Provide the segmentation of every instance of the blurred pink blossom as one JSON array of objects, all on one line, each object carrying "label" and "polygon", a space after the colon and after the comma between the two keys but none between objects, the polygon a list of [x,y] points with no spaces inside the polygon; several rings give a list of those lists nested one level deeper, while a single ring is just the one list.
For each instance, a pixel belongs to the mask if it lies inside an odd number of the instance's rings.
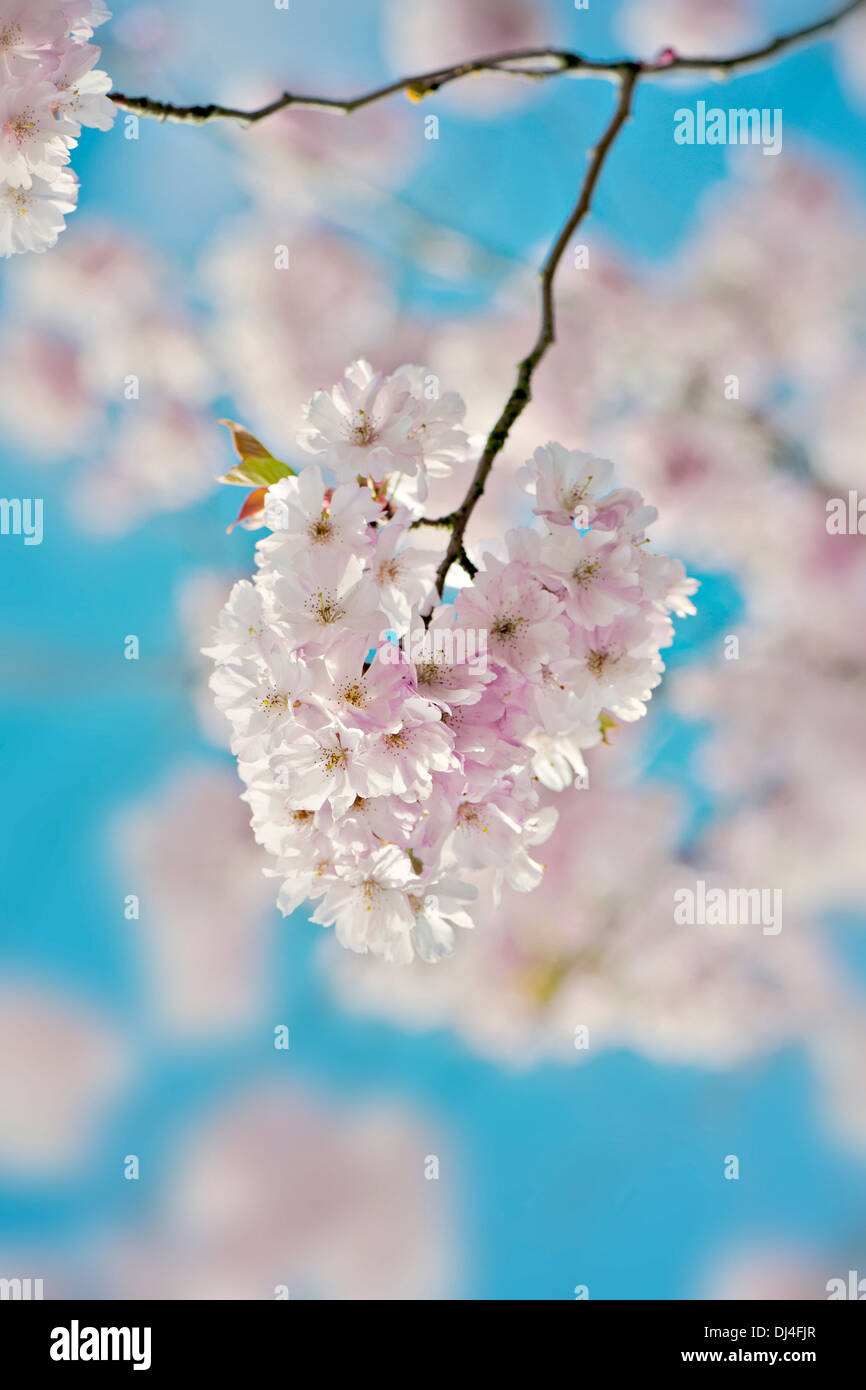
[{"label": "blurred pink blossom", "polygon": [[655,56],[661,49],[670,47],[680,54],[693,57],[732,53],[756,37],[758,19],[751,0],[651,0],[626,0],[617,13],[617,29],[633,56],[648,58]]},{"label": "blurred pink blossom", "polygon": [[[345,1107],[294,1089],[261,1085],[221,1106],[193,1127],[173,1157],[161,1209],[146,1238],[122,1238],[107,1249],[108,1277],[115,1296],[130,1298],[229,1299],[423,1300],[441,1298],[453,1288],[455,1188],[450,1144],[411,1114],[389,1103]],[[431,1157],[443,1165],[439,1181],[424,1176]]]},{"label": "blurred pink blossom", "polygon": [[128,1075],[129,1050],[114,1026],[96,1014],[84,1000],[36,981],[6,979],[0,982],[0,1153],[0,1169],[18,1178],[49,1180],[77,1173],[93,1155],[96,1139],[111,1102],[117,1100]]},{"label": "blurred pink blossom", "polygon": [[271,889],[262,874],[262,860],[249,832],[248,813],[239,798],[235,777],[221,767],[201,765],[176,772],[169,783],[147,799],[121,812],[112,830],[119,879],[125,891],[139,896],[140,920],[129,924],[145,974],[149,1002],[162,1028],[178,1038],[201,1039],[254,1024],[267,1001]]},{"label": "blurred pink blossom", "polygon": [[[330,947],[322,950],[323,966],[343,1005],[415,1028],[446,1026],[457,1032],[473,1051],[522,1068],[543,1059],[580,1063],[605,1048],[627,1046],[655,1060],[725,1067],[782,1041],[803,1025],[801,947],[761,935],[759,928],[682,927],[674,921],[674,892],[701,875],[674,855],[675,807],[669,798],[648,789],[591,787],[564,794],[559,832],[546,846],[544,879],[533,895],[506,893],[501,905],[463,936],[459,953],[426,973],[385,971],[377,962],[345,962]],[[588,1029],[589,1045],[576,1045],[575,1029]],[[817,995],[808,1012],[819,1007],[818,971],[810,976]],[[601,749],[590,763],[590,780],[606,750]]]},{"label": "blurred pink blossom", "polygon": [[[385,0],[383,17],[385,44],[395,75],[413,75],[498,53],[557,44],[556,10],[544,0],[412,0],[411,5],[398,0]],[[480,73],[446,88],[433,100],[486,115],[512,105],[532,90],[531,84],[520,79]]]}]

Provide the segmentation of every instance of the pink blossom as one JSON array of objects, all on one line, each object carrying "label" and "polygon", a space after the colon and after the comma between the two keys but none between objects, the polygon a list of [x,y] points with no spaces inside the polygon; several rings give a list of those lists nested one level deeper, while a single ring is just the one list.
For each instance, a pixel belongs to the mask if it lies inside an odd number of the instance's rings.
[{"label": "pink blossom", "polygon": [[6,979],[0,985],[0,1105],[5,1121],[0,1130],[0,1169],[18,1178],[39,1174],[53,1178],[77,1172],[88,1157],[91,1144],[110,1104],[117,1098],[129,1072],[129,1049],[115,1024],[99,1016],[86,1002],[36,981]]},{"label": "pink blossom", "polygon": [[[403,368],[385,377],[358,361],[333,391],[313,398],[304,439],[345,481],[332,491],[318,466],[281,480],[269,490],[264,521],[277,529],[258,543],[256,577],[235,587],[208,650],[217,663],[211,682],[218,706],[227,713],[256,837],[273,857],[279,907],[287,914],[312,897],[316,923],[335,926],[341,944],[400,963],[440,960],[454,948],[454,930],[471,922],[474,903],[499,900],[506,886],[526,893],[538,887],[545,869],[537,850],[554,830],[556,810],[539,804],[539,785],[562,788],[586,775],[583,750],[596,744],[613,716],[637,720],[663,669],[659,651],[672,641],[671,609],[685,612],[694,586],[677,563],[645,554],[641,526],[648,517],[640,498],[618,497],[609,509],[611,531],[546,522],[508,532],[504,560],[485,550],[481,567],[453,605],[437,604],[426,625],[419,610],[432,600],[435,554],[409,549],[411,507],[395,506],[388,479],[453,455],[463,406],[450,393],[427,392],[422,368]],[[550,445],[542,458],[562,465],[582,498],[605,491],[612,468]]]},{"label": "pink blossom", "polygon": [[51,0],[2,0],[0,7],[0,145],[0,258],[27,251],[41,252],[53,247],[65,225],[64,216],[75,209],[78,182],[66,167],[83,123],[107,130],[117,112],[104,96],[112,84],[106,74],[93,69],[100,50],[87,44],[94,26],[109,17],[102,5],[63,5]]},{"label": "pink blossom", "polygon": [[619,615],[636,611],[635,600],[639,594],[638,553],[630,543],[620,543],[615,533],[594,530],[581,536],[574,528],[557,527],[556,531],[546,539],[542,549],[542,563],[552,569],[551,584],[562,592],[565,614],[574,622],[587,628],[604,626]]},{"label": "pink blossom", "polygon": [[389,375],[375,373],[368,362],[360,360],[352,364],[331,392],[317,391],[303,411],[308,425],[297,436],[302,448],[322,456],[324,463],[345,483],[366,476],[377,481],[415,479],[413,499],[423,503],[427,495],[427,476],[450,471],[450,460],[466,457],[467,437],[458,424],[463,415],[463,404],[453,392],[439,399],[437,381],[431,377],[433,394],[427,395],[426,378],[422,368],[404,366]]},{"label": "pink blossom", "polygon": [[270,552],[275,565],[291,569],[302,555],[313,551],[335,553],[347,559],[352,555],[364,555],[374,545],[374,534],[367,524],[379,516],[380,509],[370,495],[356,486],[354,482],[329,491],[319,467],[307,467],[296,476],[282,478],[268,490],[265,509],[265,522],[276,534]]},{"label": "pink blossom", "polygon": [[552,443],[538,448],[520,473],[527,487],[536,497],[536,513],[555,525],[571,526],[577,513],[577,525],[583,529],[592,524],[595,516],[594,502],[609,489],[614,467],[608,460],[595,458],[578,450],[566,450],[560,444]]},{"label": "pink blossom", "polygon": [[491,555],[487,557],[486,567],[477,578],[471,589],[462,591],[456,610],[460,626],[486,631],[489,650],[494,658],[503,665],[519,672],[533,673],[568,650],[568,631],[562,619],[563,603],[543,585],[540,575],[521,561],[500,562]]}]

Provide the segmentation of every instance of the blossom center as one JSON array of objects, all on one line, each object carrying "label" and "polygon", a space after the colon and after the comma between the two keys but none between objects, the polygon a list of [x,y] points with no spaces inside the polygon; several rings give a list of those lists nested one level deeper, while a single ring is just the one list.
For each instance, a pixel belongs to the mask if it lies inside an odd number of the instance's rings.
[{"label": "blossom center", "polygon": [[9,188],[5,190],[5,196],[16,205],[18,212],[24,216],[28,212],[29,200],[26,190],[18,188]]},{"label": "blossom center", "polygon": [[288,709],[288,696],[277,691],[275,687],[271,687],[261,701],[262,709],[268,714],[281,713],[286,713]]},{"label": "blossom center", "polygon": [[462,828],[481,829],[483,833],[488,833],[487,828],[484,824],[479,808],[475,803],[464,802],[458,807],[457,818],[458,823]]},{"label": "blossom center", "polygon": [[366,905],[366,909],[369,913],[372,909],[374,897],[382,891],[381,885],[373,878],[364,880],[361,886],[362,892]]},{"label": "blossom center", "polygon": [[340,766],[345,766],[347,759],[345,749],[338,747],[333,748],[328,748],[323,750],[320,761],[323,768],[326,773],[334,773]]},{"label": "blossom center", "polygon": [[496,616],[491,632],[494,636],[505,642],[514,642],[518,637],[522,627],[526,622],[525,617],[506,614]]},{"label": "blossom center", "polygon": [[401,567],[400,563],[395,557],[390,560],[383,562],[379,569],[380,580],[393,583],[398,582],[401,574]]},{"label": "blossom center", "polygon": [[373,421],[365,410],[359,408],[349,419],[346,426],[346,431],[349,442],[354,445],[360,447],[368,446],[376,439],[377,433]]},{"label": "blossom center", "polygon": [[20,146],[36,128],[36,124],[29,109],[26,109],[7,121],[7,130]]},{"label": "blossom center", "polygon": [[563,494],[562,500],[563,508],[569,511],[574,511],[583,500],[589,490],[592,480],[592,475],[589,475],[583,484],[575,484],[568,491]]},{"label": "blossom center", "polygon": [[305,605],[319,623],[323,625],[333,624],[345,615],[345,610],[338,600],[324,591],[321,591],[313,597]]},{"label": "blossom center", "polygon": [[341,692],[341,697],[344,702],[357,708],[364,708],[366,704],[366,690],[361,682],[352,682],[345,685]]},{"label": "blossom center", "polygon": [[420,664],[416,665],[416,675],[418,686],[432,686],[442,681],[445,663],[444,652],[433,656],[426,657]]},{"label": "blossom center", "polygon": [[591,674],[597,678],[604,672],[608,664],[614,664],[619,659],[609,651],[604,649],[594,649],[589,652],[587,660],[587,667]]},{"label": "blossom center", "polygon": [[601,564],[598,559],[584,560],[575,567],[572,577],[579,587],[586,588],[593,582]]}]

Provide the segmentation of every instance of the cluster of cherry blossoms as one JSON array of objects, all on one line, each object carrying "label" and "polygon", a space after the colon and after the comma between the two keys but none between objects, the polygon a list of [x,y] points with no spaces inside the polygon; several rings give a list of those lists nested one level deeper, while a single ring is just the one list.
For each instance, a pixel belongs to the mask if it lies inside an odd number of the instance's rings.
[{"label": "cluster of cherry blossoms", "polygon": [[296,475],[238,426],[232,428],[242,463],[227,480],[260,483],[241,513],[271,530],[257,545],[257,575],[235,585],[208,653],[218,663],[210,684],[227,717],[257,840],[275,857],[279,908],[288,914],[308,899],[318,900],[312,921],[335,928],[342,945],[394,961],[436,960],[454,950],[454,927],[471,927],[473,902],[538,887],[544,871],[536,851],[555,828],[556,810],[540,804],[539,789],[585,785],[584,750],[602,740],[611,722],[639,719],[664,669],[659,650],[673,641],[672,615],[694,612],[688,596],[696,586],[679,562],[648,551],[646,529],[656,515],[636,492],[611,488],[613,464],[552,443],[535,451],[522,479],[535,500],[533,525],[508,532],[501,554],[484,553],[481,567],[453,603],[441,602],[435,579],[439,555],[415,545],[429,479],[468,457],[471,442],[462,428],[463,402],[420,368],[408,365],[386,376],[356,361],[333,390],[313,395],[297,442],[319,459]]},{"label": "cluster of cherry blossoms", "polygon": [[101,50],[88,42],[97,26],[110,17],[100,0],[0,0],[0,256],[7,257],[19,252],[41,252],[54,246],[77,202],[78,182],[68,163],[83,125],[108,130],[116,110],[107,96],[112,80],[95,66]]}]

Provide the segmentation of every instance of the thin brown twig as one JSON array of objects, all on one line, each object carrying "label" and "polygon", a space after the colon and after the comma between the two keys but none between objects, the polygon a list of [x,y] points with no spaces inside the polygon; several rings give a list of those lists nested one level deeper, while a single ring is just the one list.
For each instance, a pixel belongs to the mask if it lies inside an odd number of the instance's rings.
[{"label": "thin brown twig", "polygon": [[540,271],[541,321],[538,336],[529,353],[519,364],[516,383],[500,416],[489,435],[463,502],[453,514],[452,533],[446,553],[437,572],[437,588],[441,597],[451,565],[464,554],[464,535],[470,516],[483,491],[495,458],[504,446],[512,427],[531,399],[531,381],[536,368],[555,339],[555,314],[553,296],[553,281],[562,257],[571,237],[590,210],[593,194],[603,166],[619,132],[629,118],[639,73],[637,65],[630,65],[621,70],[619,95],[613,115],[592,154],[574,208],[549,251]]},{"label": "thin brown twig", "polygon": [[530,401],[532,375],[555,338],[553,281],[568,242],[590,210],[596,184],[611,147],[630,116],[637,81],[678,72],[708,72],[718,79],[765,61],[827,31],[863,5],[866,0],[849,0],[838,9],[809,25],[770,40],[760,46],[726,57],[688,58],[666,49],[653,64],[621,59],[595,60],[575,52],[550,48],[528,48],[467,61],[457,65],[398,80],[348,100],[285,93],[269,104],[248,111],[216,104],[186,106],[112,93],[111,98],[118,107],[134,114],[199,125],[225,118],[249,126],[292,106],[347,115],[402,91],[417,101],[466,76],[486,71],[538,80],[564,75],[599,75],[619,84],[619,95],[613,115],[592,154],[574,207],[540,269],[541,319],[538,336],[528,355],[519,363],[516,384],[487,439],[463,502],[455,511],[437,519],[421,518],[413,524],[451,529],[448,547],[435,579],[441,597],[451,566],[458,562],[472,579],[478,570],[465,551],[464,538],[469,519],[482,493],[495,459],[505,445],[511,429]]},{"label": "thin brown twig", "polygon": [[[667,51],[664,58],[644,64],[630,59],[593,59],[573,51],[547,47],[522,49],[486,56],[396,80],[355,97],[342,99],[286,92],[263,106],[246,110],[214,103],[203,105],[180,105],[143,96],[135,97],[113,92],[110,97],[120,109],[145,117],[200,125],[216,120],[233,120],[251,126],[289,107],[315,109],[345,116],[401,92],[419,100],[462,78],[479,73],[496,73],[539,81],[563,75],[579,76],[596,75],[616,80],[624,67],[639,68],[642,77],[662,77],[673,72],[711,71],[721,76],[762,62],[827,31],[864,4],[866,0],[850,0],[825,17],[788,34],[778,36],[753,49],[722,57],[690,57]],[[550,65],[526,67],[526,63]]]}]

